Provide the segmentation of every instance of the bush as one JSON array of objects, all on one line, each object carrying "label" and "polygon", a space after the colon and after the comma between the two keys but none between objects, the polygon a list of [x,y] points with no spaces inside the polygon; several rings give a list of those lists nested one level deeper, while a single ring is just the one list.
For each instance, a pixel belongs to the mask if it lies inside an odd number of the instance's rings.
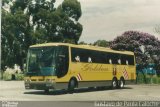
[{"label": "bush", "polygon": [[160,84],[160,78],[158,78],[158,84]]},{"label": "bush", "polygon": [[5,73],[7,72],[3,73],[3,80],[7,81],[12,80],[23,80],[24,78],[24,74],[19,73],[21,74],[15,74]]},{"label": "bush", "polygon": [[144,77],[142,73],[139,73],[137,77],[137,83],[144,83],[145,79],[144,81]]},{"label": "bush", "polygon": [[23,80],[24,78],[24,74],[16,74],[15,77],[16,75],[16,80]]},{"label": "bush", "polygon": [[[153,76],[145,74],[146,80],[146,84],[160,84],[160,77],[155,75]],[[140,84],[145,84],[145,80],[143,74],[139,73],[137,77],[137,83]]]},{"label": "bush", "polygon": [[7,73],[3,73],[3,80],[7,80],[5,81],[11,80],[11,75],[13,74]]}]

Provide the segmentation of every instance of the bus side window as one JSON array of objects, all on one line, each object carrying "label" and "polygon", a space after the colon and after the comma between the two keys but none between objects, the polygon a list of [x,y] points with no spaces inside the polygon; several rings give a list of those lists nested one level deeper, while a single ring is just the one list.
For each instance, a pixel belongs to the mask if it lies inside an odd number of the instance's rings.
[{"label": "bus side window", "polygon": [[71,61],[74,62],[80,62],[81,51],[79,49],[75,48],[71,48]]},{"label": "bus side window", "polygon": [[112,64],[112,60],[110,59],[109,58],[109,63]]},{"label": "bus side window", "polygon": [[76,62],[80,62],[80,57],[78,56],[75,57]]},{"label": "bus side window", "polygon": [[128,62],[129,65],[134,65],[134,56],[133,55],[129,55],[127,56],[128,60],[127,58]]},{"label": "bus side window", "polygon": [[59,46],[58,49],[58,53],[57,68],[57,74],[58,72],[57,76],[60,77],[61,77],[67,74],[69,65],[69,51],[67,46]]},{"label": "bus side window", "polygon": [[123,54],[121,56],[121,64],[124,65],[128,65],[127,63],[128,59],[127,61],[127,56]]},{"label": "bus side window", "polygon": [[126,65],[128,65],[128,60],[126,60]]},{"label": "bus side window", "polygon": [[112,54],[110,53],[107,54],[108,62],[110,64],[112,64]]},{"label": "bus side window", "polygon": [[118,64],[121,64],[121,59],[118,59]]},{"label": "bus side window", "polygon": [[118,64],[119,55],[115,53],[111,53],[112,64]]},{"label": "bus side window", "polygon": [[91,57],[88,57],[88,62],[91,63],[92,63],[92,61]]}]

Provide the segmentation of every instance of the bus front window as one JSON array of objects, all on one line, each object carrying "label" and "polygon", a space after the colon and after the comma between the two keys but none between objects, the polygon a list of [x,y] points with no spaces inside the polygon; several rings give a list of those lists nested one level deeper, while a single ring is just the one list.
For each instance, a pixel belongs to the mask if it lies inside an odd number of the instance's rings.
[{"label": "bus front window", "polygon": [[31,76],[33,75],[37,75],[38,77],[38,75],[45,76],[56,75],[55,68],[56,68],[55,65],[55,53],[56,47],[39,47],[35,48],[31,48],[29,49],[28,58],[28,62],[27,66],[28,64],[27,74]]}]

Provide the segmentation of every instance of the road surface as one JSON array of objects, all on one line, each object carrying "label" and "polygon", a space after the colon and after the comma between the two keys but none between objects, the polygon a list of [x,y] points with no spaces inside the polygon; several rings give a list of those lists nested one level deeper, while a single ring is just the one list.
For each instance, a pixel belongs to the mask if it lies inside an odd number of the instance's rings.
[{"label": "road surface", "polygon": [[[109,88],[95,89],[90,89],[86,88],[76,89],[75,92],[76,93],[70,94],[66,92],[68,91],[62,90],[51,91],[51,92],[47,94],[43,92],[45,91],[33,90],[25,90],[23,81],[0,81],[0,101],[56,101],[70,101],[76,103],[76,102],[87,101],[86,104],[88,104],[92,103],[96,101],[160,101],[160,85],[128,85],[123,89],[117,89],[113,90]],[[57,104],[58,105],[61,103],[57,102],[55,105]]]},{"label": "road surface", "polygon": [[156,100],[160,101],[160,85],[128,85],[123,89],[117,89],[113,90],[109,88],[101,89],[88,89],[86,88],[76,89],[75,93],[71,94],[67,93],[68,92],[64,90],[60,90],[52,91],[48,94],[44,93],[44,91],[30,90],[25,90],[23,81],[0,81],[0,99],[3,100],[9,100],[28,101],[88,101],[107,100],[107,101],[114,100],[146,100],[150,101],[151,100],[158,101]]}]

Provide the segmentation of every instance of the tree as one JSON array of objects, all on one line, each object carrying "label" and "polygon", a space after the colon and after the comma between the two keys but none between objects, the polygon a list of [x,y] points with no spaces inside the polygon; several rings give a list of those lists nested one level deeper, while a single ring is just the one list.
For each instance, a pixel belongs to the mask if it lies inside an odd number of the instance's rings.
[{"label": "tree", "polygon": [[[136,57],[136,62],[137,64],[146,65],[149,63],[156,63],[154,64],[159,65],[160,63],[160,40],[159,40],[154,36],[150,34],[136,31],[127,31],[125,32],[121,35],[117,37],[112,41],[111,40],[110,46],[112,49],[119,50],[125,50],[134,52]],[[143,53],[140,49],[140,46],[144,46],[145,50]]]},{"label": "tree", "polygon": [[[18,10],[16,15],[11,15],[13,14],[8,13],[4,10],[2,10],[2,41],[2,71],[6,65],[10,67],[14,65],[14,60],[17,64],[21,65],[22,63],[20,59],[25,56],[25,50],[27,46],[26,45],[28,44],[23,44],[23,42],[25,42],[24,36],[26,29],[25,30],[26,24],[26,16],[22,15],[22,12]],[[19,20],[16,19],[18,18]]]},{"label": "tree", "polygon": [[98,40],[92,44],[95,46],[108,47],[109,47],[109,42],[105,40]]},{"label": "tree", "polygon": [[[119,50],[125,50],[134,52],[136,57],[136,63],[139,64],[138,68],[136,69],[142,69],[148,65],[150,63],[155,63],[157,71],[159,71],[160,69],[158,67],[160,64],[160,41],[154,36],[147,33],[140,32],[136,31],[126,31],[120,36],[119,36],[112,41],[111,40],[110,46],[112,49]],[[145,72],[142,72],[144,78],[145,84],[146,82],[146,77],[144,73]],[[143,47],[141,50],[140,47]],[[138,74],[137,75],[138,77]]]},{"label": "tree", "polygon": [[78,21],[81,16],[82,12],[81,14],[80,3],[76,0],[64,0],[64,2],[57,8],[56,13],[60,15],[63,19],[66,19],[64,20],[60,20],[58,24],[58,31],[60,35],[64,37],[64,42],[69,42],[77,44],[83,29],[82,26]]},{"label": "tree", "polygon": [[82,45],[86,45],[88,44],[83,41],[81,41],[77,44]]},{"label": "tree", "polygon": [[[77,43],[82,32],[82,26],[78,21],[81,16],[81,7],[80,3],[76,0],[64,0],[62,4],[57,8],[54,7],[55,0],[3,0],[2,3],[2,57],[2,70],[5,70],[5,66],[11,67],[15,64],[21,65],[20,66],[22,70],[23,63],[27,53],[28,47],[33,44],[51,42],[66,42]],[[9,5],[9,11],[6,10],[5,5]]]},{"label": "tree", "polygon": [[[126,31],[128,32],[124,32],[121,36],[119,36],[112,41],[111,41],[110,45],[112,49],[121,50],[126,50],[131,51],[135,53],[137,59],[137,63],[142,63],[142,61],[140,59],[143,57],[147,57],[152,59],[152,61],[158,60],[157,59],[157,58],[160,58],[160,41],[154,36],[147,33],[140,32],[136,31]],[[145,48],[145,55],[147,56],[144,56],[144,55],[140,49],[140,47],[142,44]],[[154,57],[156,56],[157,57],[156,60]],[[146,64],[146,61],[145,62]]]}]

